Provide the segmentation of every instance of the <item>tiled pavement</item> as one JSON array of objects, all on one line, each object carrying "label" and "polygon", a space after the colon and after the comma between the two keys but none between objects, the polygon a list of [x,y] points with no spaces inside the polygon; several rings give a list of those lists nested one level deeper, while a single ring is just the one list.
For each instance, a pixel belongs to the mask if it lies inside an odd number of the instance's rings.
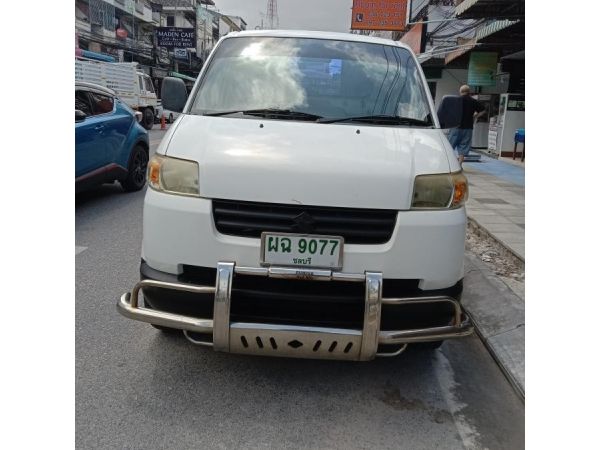
[{"label": "tiled pavement", "polygon": [[[467,254],[466,263],[468,281],[465,285],[463,302],[475,325],[477,332],[506,375],[521,397],[525,399],[525,308],[524,299],[494,275],[486,265],[473,255]],[[525,173],[524,164],[519,161],[506,160],[494,160],[482,154],[481,162],[464,163],[463,167],[470,184],[470,193],[467,205],[467,215],[492,236],[524,261],[525,257]]]},{"label": "tiled pavement", "polygon": [[506,247],[523,260],[525,260],[525,175],[524,164],[517,164],[482,156],[481,162],[464,163],[463,167],[469,181],[470,194],[467,204],[467,215]]}]

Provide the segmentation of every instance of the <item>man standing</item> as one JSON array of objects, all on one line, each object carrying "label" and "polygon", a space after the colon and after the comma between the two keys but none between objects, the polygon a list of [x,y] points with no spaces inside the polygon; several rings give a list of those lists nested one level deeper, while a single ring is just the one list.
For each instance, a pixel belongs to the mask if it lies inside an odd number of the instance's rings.
[{"label": "man standing", "polygon": [[458,128],[454,128],[450,130],[448,137],[450,143],[459,156],[459,161],[462,166],[464,158],[469,152],[471,148],[473,131],[473,124],[475,120],[485,113],[485,106],[470,96],[470,87],[467,85],[462,85],[459,92],[462,98],[462,113],[461,122]]}]

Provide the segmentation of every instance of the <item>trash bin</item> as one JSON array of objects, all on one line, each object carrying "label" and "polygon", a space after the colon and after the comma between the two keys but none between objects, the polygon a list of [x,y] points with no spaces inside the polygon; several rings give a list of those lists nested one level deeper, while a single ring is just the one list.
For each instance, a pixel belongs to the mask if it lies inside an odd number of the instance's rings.
[{"label": "trash bin", "polygon": [[521,157],[521,161],[524,161],[525,157],[525,130],[524,128],[520,128],[516,130],[514,138],[513,160],[515,160],[518,142],[523,144],[522,154]]}]

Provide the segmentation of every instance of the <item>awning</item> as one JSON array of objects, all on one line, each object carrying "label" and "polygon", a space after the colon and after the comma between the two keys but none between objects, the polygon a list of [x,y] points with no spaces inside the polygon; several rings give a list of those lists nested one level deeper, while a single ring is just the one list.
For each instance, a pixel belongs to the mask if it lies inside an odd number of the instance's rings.
[{"label": "awning", "polygon": [[519,20],[510,20],[507,19],[503,20],[497,20],[490,23],[478,29],[475,38],[477,42],[495,33],[515,24],[519,23]]},{"label": "awning", "polygon": [[474,38],[464,43],[462,47],[449,53],[445,58],[445,63],[446,65],[450,62],[456,59],[475,48],[477,44],[477,40],[478,39]]},{"label": "awning", "polygon": [[521,51],[516,52],[505,56],[500,59],[502,60],[525,60],[525,50],[521,50]]},{"label": "awning", "polygon": [[422,64],[423,63],[429,60],[434,57],[430,54],[426,53],[420,53],[422,54],[418,54],[417,57],[418,62]]},{"label": "awning", "polygon": [[445,57],[445,65],[474,49],[478,45],[482,45],[481,41],[490,36],[498,32],[521,22],[518,20],[509,20],[505,19],[503,20],[495,20],[481,27],[477,30],[474,38],[464,43],[464,47],[450,53]]},{"label": "awning", "polygon": [[458,16],[462,14],[468,9],[478,2],[478,0],[466,0],[456,6],[455,11],[455,15]]},{"label": "awning", "polygon": [[477,19],[494,17],[496,18],[525,17],[525,0],[465,0],[455,7],[455,16],[461,19]]},{"label": "awning", "polygon": [[193,78],[183,74],[177,72],[171,71],[170,73],[169,71],[169,76],[180,78],[188,81],[195,82],[197,78]]},{"label": "awning", "polygon": [[445,60],[445,57],[452,55],[450,60],[455,59],[465,53],[471,50],[475,47],[479,45],[474,39],[469,39],[459,45],[455,45],[446,47],[441,47],[439,48],[435,47],[423,53],[417,55],[417,60],[421,63],[425,62],[433,58]]},{"label": "awning", "polygon": [[82,57],[108,62],[115,62],[115,58],[112,56],[101,53],[94,52],[86,50],[82,50],[81,55]]}]

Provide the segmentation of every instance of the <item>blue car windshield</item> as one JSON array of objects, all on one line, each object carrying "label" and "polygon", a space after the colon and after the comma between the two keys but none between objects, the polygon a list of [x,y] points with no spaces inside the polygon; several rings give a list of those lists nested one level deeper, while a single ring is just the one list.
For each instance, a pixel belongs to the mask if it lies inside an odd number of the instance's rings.
[{"label": "blue car windshield", "polygon": [[231,111],[245,111],[267,109],[291,111],[327,118],[336,118],[370,116],[394,116],[430,122],[430,112],[426,94],[414,57],[405,49],[397,46],[372,43],[305,38],[269,37],[237,37],[224,40],[218,47],[204,75],[190,110],[191,114],[215,114]]}]

